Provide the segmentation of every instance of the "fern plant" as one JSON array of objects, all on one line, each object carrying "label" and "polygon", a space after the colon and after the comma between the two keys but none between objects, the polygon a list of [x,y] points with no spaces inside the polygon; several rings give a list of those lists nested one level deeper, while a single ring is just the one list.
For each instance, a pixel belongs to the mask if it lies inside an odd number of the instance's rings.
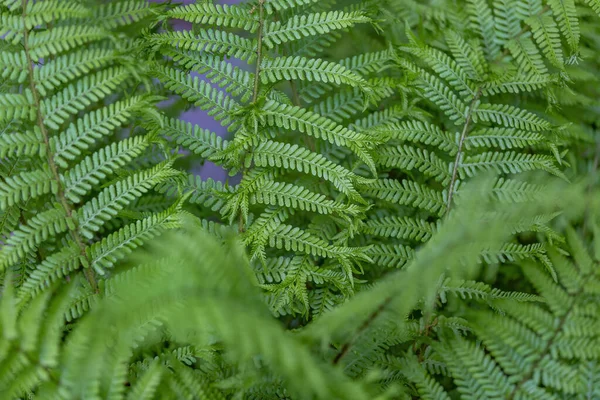
[{"label": "fern plant", "polygon": [[[380,138],[357,130],[345,123],[345,115],[361,111],[371,103],[393,95],[393,81],[372,76],[387,66],[394,57],[391,50],[367,53],[337,62],[318,58],[318,53],[337,39],[341,32],[355,25],[369,23],[371,19],[357,6],[339,10],[331,9],[330,4],[278,1],[258,1],[234,6],[200,3],[177,7],[167,12],[166,17],[186,20],[193,23],[192,30],[159,32],[149,37],[153,52],[161,55],[152,70],[165,86],[224,125],[233,137],[224,141],[214,133],[175,119],[166,119],[158,131],[202,158],[223,166],[233,175],[240,174],[242,180],[236,186],[192,177],[186,182],[173,182],[161,186],[166,193],[191,193],[188,202],[202,206],[198,216],[209,218],[208,207],[226,224],[236,224],[256,262],[257,274],[268,295],[271,306],[276,314],[307,314],[313,298],[323,296],[324,292],[317,288],[336,287],[342,292],[337,302],[352,294],[354,277],[362,262],[369,260],[365,246],[350,246],[349,241],[356,231],[368,205],[356,188],[374,177],[375,165],[372,150]],[[366,166],[371,171],[366,177],[354,172],[351,166],[342,165],[327,155],[347,149],[348,162]],[[253,73],[233,64],[228,58],[253,64]],[[314,105],[306,104],[305,97],[320,99]],[[192,73],[205,74],[206,80],[200,79]]]},{"label": "fern plant", "polygon": [[[185,5],[129,0],[110,1],[0,0],[0,393],[2,398],[106,399],[205,398],[226,399],[599,398],[597,217],[598,122],[599,4],[596,0],[383,0],[253,0],[230,6],[204,0]],[[191,108],[204,111],[228,131],[227,137],[184,121],[179,114]],[[230,172],[224,183],[193,174],[190,167],[208,161]],[[190,28],[173,30],[171,21],[185,20]]]},{"label": "fern plant", "polygon": [[163,153],[160,137],[144,130],[143,125],[159,118],[155,106],[158,95],[142,87],[150,83],[145,67],[136,62],[140,31],[161,7],[152,6],[143,1],[131,0],[97,4],[93,2],[31,1],[6,1],[0,6],[1,34],[0,62],[3,80],[0,96],[0,146],[2,179],[0,188],[1,232],[0,270],[3,277],[9,270],[16,284],[17,298],[24,301],[41,293],[55,282],[70,279],[82,272],[86,277],[86,293],[75,307],[73,317],[87,308],[99,291],[100,280],[121,258],[146,240],[167,229],[178,225],[180,211],[177,203],[153,213],[135,211],[135,202],[157,185],[178,174],[169,157],[156,164],[154,155]]}]

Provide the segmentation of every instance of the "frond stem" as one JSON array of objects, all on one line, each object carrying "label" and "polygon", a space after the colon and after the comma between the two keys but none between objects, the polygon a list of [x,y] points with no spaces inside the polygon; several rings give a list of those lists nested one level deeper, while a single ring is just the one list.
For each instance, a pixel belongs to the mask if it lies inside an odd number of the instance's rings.
[{"label": "frond stem", "polygon": [[264,21],[264,6],[265,0],[258,0],[259,24],[257,34],[257,57],[255,71],[252,102],[255,103],[258,98],[260,78],[261,67],[262,59],[262,52]]},{"label": "frond stem", "polygon": [[[507,400],[513,400],[522,386],[532,378],[536,370],[540,365],[544,358],[550,351],[552,346],[562,330],[568,318],[575,307],[576,302],[572,301],[567,311],[560,317],[555,329],[538,358],[533,364],[529,370],[517,384],[507,398]],[[583,293],[585,287],[590,279],[595,275],[592,271],[591,273],[584,275],[578,291],[572,295],[573,299],[579,296]]]},{"label": "frond stem", "polygon": [[[23,44],[27,62],[29,79],[29,84],[36,110],[37,124],[42,134],[46,150],[46,156],[48,160],[48,164],[53,177],[57,184],[58,188],[56,196],[65,211],[68,218],[73,221],[75,228],[69,231],[79,247],[83,257],[88,260],[88,267],[84,269],[84,273],[94,292],[99,293],[98,287],[90,261],[85,250],[86,246],[83,241],[77,229],[78,225],[76,218],[73,218],[73,210],[65,195],[57,165],[54,161],[54,154],[51,149],[49,137],[49,134],[44,124],[44,117],[41,110],[41,106],[40,95],[36,88],[35,83],[33,64],[30,53],[28,41],[29,39],[29,33],[28,29],[24,29]],[[23,11],[22,16],[24,20],[27,16],[27,11],[28,0],[22,0],[22,5]]]},{"label": "frond stem", "polygon": [[453,199],[456,182],[458,175],[458,167],[460,163],[462,155],[462,151],[466,137],[467,137],[471,121],[474,108],[481,95],[481,89],[478,90],[476,94],[470,105],[460,139],[459,138],[458,150],[455,158],[451,180],[449,184],[447,205],[446,210],[446,214],[449,213],[451,208]]},{"label": "frond stem", "polygon": [[348,353],[352,346],[358,338],[374,321],[383,311],[389,304],[392,300],[392,297],[388,297],[379,305],[377,309],[373,311],[361,325],[350,340],[343,344],[339,351],[333,360],[333,364],[336,365],[340,362],[343,357]]}]

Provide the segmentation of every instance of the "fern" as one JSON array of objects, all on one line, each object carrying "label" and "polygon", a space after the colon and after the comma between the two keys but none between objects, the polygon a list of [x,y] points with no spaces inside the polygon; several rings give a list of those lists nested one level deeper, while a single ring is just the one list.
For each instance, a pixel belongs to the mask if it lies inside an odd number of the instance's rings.
[{"label": "fern", "polygon": [[[19,209],[19,221],[0,252],[3,272],[23,268],[23,275],[17,288],[20,300],[39,295],[42,289],[62,279],[72,279],[83,269],[89,284],[86,290],[97,293],[99,281],[92,269],[99,262],[94,249],[115,228],[103,225],[136,198],[147,192],[173,174],[135,173],[126,178],[124,167],[156,146],[157,139],[133,127],[130,138],[116,139],[122,127],[152,118],[155,98],[136,88],[147,71],[135,62],[136,42],[140,32],[129,28],[151,15],[152,7],[140,1],[128,1],[107,5],[68,4],[49,0],[45,1],[24,1],[1,10],[3,20],[12,21],[3,40],[20,45],[2,50],[4,60],[18,60],[23,73],[9,75],[2,89],[2,138],[0,142],[2,158],[18,162],[2,179],[0,206],[4,213]],[[104,244],[105,251],[114,252],[113,263],[121,253],[110,247],[119,243],[113,241]],[[123,231],[123,240],[141,243],[141,239],[132,237],[130,231]],[[124,177],[101,191],[99,188],[118,176]],[[118,40],[109,32],[112,28],[120,35]],[[148,230],[155,220],[147,220]]]},{"label": "fern", "polygon": [[[215,1],[185,2],[112,1],[0,0],[0,394],[8,399],[163,399],[198,398],[230,399],[597,398],[600,379],[598,344],[598,149],[599,3],[595,0],[249,0],[229,6]],[[197,169],[211,163],[223,169],[230,177],[217,181]],[[213,120],[223,129],[185,122],[189,111]]]},{"label": "fern", "polygon": [[[257,1],[252,5],[219,6],[208,3],[177,7],[167,12],[167,16],[197,23],[199,29],[154,34],[149,37],[152,53],[173,59],[168,60],[157,57],[152,69],[166,87],[192,104],[206,111],[233,135],[223,142],[201,128],[188,125],[176,120],[165,121],[166,133],[157,125],[156,129],[201,157],[222,165],[232,173],[240,172],[243,176],[239,185],[216,188],[209,182],[194,181],[193,187],[184,184],[184,190],[196,193],[188,201],[211,207],[226,224],[236,224],[256,260],[267,264],[271,258],[290,257],[290,251],[310,255],[303,268],[327,262],[327,269],[341,271],[349,277],[345,284],[350,287],[353,280],[350,271],[365,258],[363,248],[349,246],[346,238],[336,242],[312,232],[308,224],[315,215],[323,215],[341,230],[354,229],[364,211],[366,203],[356,186],[368,180],[320,152],[325,144],[350,150],[357,162],[361,162],[374,172],[375,164],[371,150],[379,139],[350,128],[347,122],[302,102],[302,90],[312,85],[350,90],[351,114],[362,111],[370,98],[391,96],[391,91],[371,83],[366,75],[379,70],[376,66],[390,60],[389,53],[365,55],[346,63],[317,58],[316,53],[298,52],[304,46],[313,46],[315,40],[333,40],[339,31],[371,21],[364,11],[355,9],[335,10],[307,3]],[[224,59],[223,55],[254,63],[255,73],[242,71]],[[289,287],[281,285],[273,296],[284,296]],[[189,76],[191,70],[205,74],[206,80]],[[296,7],[302,7],[302,13],[295,13]],[[199,209],[199,216],[208,215]],[[281,210],[270,217],[272,210]],[[303,300],[307,313],[309,304]],[[180,184],[172,182],[173,189]]]}]

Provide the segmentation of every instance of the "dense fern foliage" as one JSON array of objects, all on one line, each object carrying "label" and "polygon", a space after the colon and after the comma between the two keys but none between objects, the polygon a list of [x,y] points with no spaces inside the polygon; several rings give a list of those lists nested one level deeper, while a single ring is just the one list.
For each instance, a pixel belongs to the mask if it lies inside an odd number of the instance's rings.
[{"label": "dense fern foliage", "polygon": [[[156,185],[177,174],[169,160],[155,164],[153,154],[162,152],[158,135],[148,134],[141,126],[159,117],[155,107],[156,95],[142,87],[150,81],[145,67],[137,62],[134,54],[139,51],[138,35],[158,9],[140,1],[133,0],[95,5],[91,2],[21,1],[4,1],[1,10],[3,40],[0,56],[3,78],[0,113],[2,168],[2,186],[0,190],[0,206],[2,210],[0,269],[3,273],[12,272],[17,298],[23,301],[36,295],[57,281],[70,278],[82,270],[87,278],[86,288],[78,302],[72,305],[71,313],[74,318],[89,307],[99,289],[101,276],[133,248],[167,228],[177,225],[178,211],[176,206],[152,213],[136,212],[135,202]],[[131,213],[121,213],[126,207]]]},{"label": "dense fern foliage", "polygon": [[[0,398],[5,399],[568,399],[600,399],[600,229],[598,193],[599,140],[600,2],[593,0],[249,0],[231,6],[208,0],[183,3],[139,0],[0,0]],[[183,111],[201,112],[221,125],[226,135],[184,121]],[[229,172],[225,182],[197,175],[198,165],[212,163]]]}]

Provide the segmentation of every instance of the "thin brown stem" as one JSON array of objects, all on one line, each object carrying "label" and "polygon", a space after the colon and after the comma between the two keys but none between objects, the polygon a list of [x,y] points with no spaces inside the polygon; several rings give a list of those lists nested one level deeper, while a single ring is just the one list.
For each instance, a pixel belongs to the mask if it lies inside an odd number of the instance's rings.
[{"label": "thin brown stem", "polygon": [[472,114],[474,109],[481,94],[481,89],[479,89],[470,105],[462,132],[459,141],[457,153],[455,158],[451,180],[449,184],[447,205],[446,209],[446,213],[449,213],[451,208],[454,194],[455,187],[458,176],[458,169],[461,161],[464,142],[468,135],[470,125],[472,118]]},{"label": "thin brown stem", "polygon": [[252,102],[254,103],[257,101],[259,92],[260,77],[262,58],[262,53],[264,21],[264,6],[265,0],[258,0],[259,23],[257,35],[257,57],[256,62],[254,82]]},{"label": "thin brown stem", "polygon": [[[262,63],[263,52],[262,48],[263,44],[264,16],[264,4],[266,0],[258,0],[258,4],[249,12],[252,13],[258,8],[259,18],[259,24],[257,34],[257,40],[256,61],[254,81],[253,88],[252,103],[256,103],[258,99],[260,84],[261,63]],[[238,220],[238,232],[242,234],[245,230],[243,214],[240,209]],[[241,172],[244,174],[244,167]]]},{"label": "thin brown stem", "polygon": [[[94,292],[99,293],[98,286],[86,252],[86,246],[81,237],[78,231],[77,219],[73,217],[73,210],[65,195],[65,193],[58,168],[54,160],[54,154],[51,148],[49,138],[49,134],[44,123],[44,117],[42,113],[41,106],[40,96],[35,84],[34,70],[29,48],[29,31],[24,28],[24,47],[28,68],[29,82],[34,104],[36,111],[37,123],[44,141],[49,168],[58,188],[56,196],[65,211],[67,218],[71,219],[74,223],[75,229],[69,231],[80,249],[82,256],[88,260],[88,266],[84,269],[84,273]],[[27,15],[26,13],[28,0],[22,0],[22,4],[23,12],[22,16],[24,20]]]},{"label": "thin brown stem", "polygon": [[[536,360],[532,365],[528,372],[524,374],[522,379],[515,385],[511,393],[507,398],[507,400],[511,400],[515,398],[521,388],[534,376],[536,369],[540,367],[543,360],[551,351],[553,345],[560,334],[571,313],[576,308],[577,302],[572,301],[566,312],[558,318],[558,324],[556,324],[554,331]],[[595,274],[591,273],[583,276],[581,282],[580,289],[575,293],[571,296],[575,298],[581,295],[588,282]]]},{"label": "thin brown stem", "polygon": [[388,297],[381,303],[377,309],[373,311],[361,325],[357,330],[353,336],[348,342],[344,343],[337,354],[333,360],[334,365],[338,364],[341,360],[349,351],[358,338],[375,320],[383,311],[392,300],[392,297]]}]

